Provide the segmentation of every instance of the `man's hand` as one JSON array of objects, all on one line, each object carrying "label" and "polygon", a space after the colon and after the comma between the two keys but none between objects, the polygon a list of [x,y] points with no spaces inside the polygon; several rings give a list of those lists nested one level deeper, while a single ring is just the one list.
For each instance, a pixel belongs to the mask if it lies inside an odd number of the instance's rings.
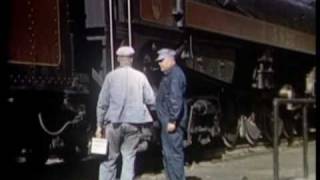
[{"label": "man's hand", "polygon": [[176,129],[176,123],[174,122],[175,123],[168,122],[167,127],[167,132],[172,133],[170,132],[174,132]]},{"label": "man's hand", "polygon": [[97,127],[97,129],[95,133],[95,137],[99,138],[103,138],[104,133],[103,133],[102,129],[103,130],[101,127]]}]

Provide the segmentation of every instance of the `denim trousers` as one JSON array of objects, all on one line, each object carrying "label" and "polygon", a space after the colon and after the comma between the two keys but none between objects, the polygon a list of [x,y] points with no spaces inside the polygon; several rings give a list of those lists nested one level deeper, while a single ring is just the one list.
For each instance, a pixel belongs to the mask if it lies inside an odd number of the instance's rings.
[{"label": "denim trousers", "polygon": [[108,153],[105,160],[100,163],[99,174],[99,180],[116,180],[117,170],[117,165],[119,158],[121,152],[122,158],[122,164],[121,175],[120,180],[133,180],[135,175],[134,171],[134,167],[136,156],[136,149],[138,145],[140,138],[139,127],[132,124],[124,123],[119,123],[115,124],[108,124],[105,129],[106,131],[106,136],[108,140]]},{"label": "denim trousers", "polygon": [[162,149],[163,161],[164,166],[166,175],[168,180],[185,180],[184,163],[183,141],[183,134],[184,134],[183,130],[179,127],[174,132],[170,133],[166,132],[166,127],[162,127],[161,134]]}]

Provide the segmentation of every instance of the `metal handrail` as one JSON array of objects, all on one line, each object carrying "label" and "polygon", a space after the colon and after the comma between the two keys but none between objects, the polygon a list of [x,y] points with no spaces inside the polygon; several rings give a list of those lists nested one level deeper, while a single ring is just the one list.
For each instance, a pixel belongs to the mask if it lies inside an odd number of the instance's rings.
[{"label": "metal handrail", "polygon": [[308,179],[308,162],[307,158],[308,150],[308,139],[307,126],[308,128],[307,119],[307,105],[315,103],[315,99],[309,98],[292,98],[288,99],[282,98],[276,98],[273,100],[274,116],[274,125],[273,150],[273,158],[274,176],[274,180],[279,180],[279,152],[278,141],[279,143],[278,135],[279,127],[278,123],[279,115],[279,105],[282,104],[286,104],[290,103],[297,104],[303,104],[303,160],[304,178]]},{"label": "metal handrail", "polygon": [[128,14],[128,32],[129,46],[132,46],[132,37],[131,22],[131,0],[127,0]]},{"label": "metal handrail", "polygon": [[111,63],[111,69],[114,70],[114,38],[113,40],[114,35],[112,34],[114,34],[113,29],[113,5],[112,1],[114,0],[109,0],[109,26],[110,38],[109,36],[110,40],[110,53],[111,59],[110,57]]}]

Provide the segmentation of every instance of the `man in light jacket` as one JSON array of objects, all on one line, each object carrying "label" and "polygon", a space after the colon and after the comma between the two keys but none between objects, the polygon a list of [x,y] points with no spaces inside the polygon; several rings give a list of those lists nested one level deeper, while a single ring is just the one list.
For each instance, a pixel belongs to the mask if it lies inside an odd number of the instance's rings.
[{"label": "man in light jacket", "polygon": [[155,98],[154,93],[146,77],[143,73],[132,68],[132,64],[134,52],[133,47],[123,46],[116,51],[118,61],[120,66],[106,75],[99,97],[97,105],[97,125],[96,136],[101,137],[104,135],[107,139],[109,144],[107,158],[100,164],[99,175],[99,180],[115,180],[117,172],[117,162],[121,152],[122,158],[122,163],[121,180],[133,180],[135,175],[134,172],[134,167],[137,149],[140,139],[140,127],[146,123],[153,121],[146,106],[155,104]]}]

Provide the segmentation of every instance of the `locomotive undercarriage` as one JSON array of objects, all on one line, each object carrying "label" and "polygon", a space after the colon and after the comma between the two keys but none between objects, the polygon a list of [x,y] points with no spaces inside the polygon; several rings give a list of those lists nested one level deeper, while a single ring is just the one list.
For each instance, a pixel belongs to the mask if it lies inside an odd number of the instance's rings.
[{"label": "locomotive undercarriage", "polygon": [[56,156],[62,158],[66,161],[80,159],[78,158],[87,155],[87,144],[90,134],[93,130],[87,114],[88,110],[87,101],[88,103],[88,93],[72,90],[59,91],[26,89],[15,89],[11,91],[8,100],[8,113],[10,116],[9,126],[14,128],[14,133],[10,141],[12,150],[10,153],[13,155],[9,157],[15,158],[13,161],[21,163],[26,162],[36,166],[40,165],[45,163],[49,156]]}]

